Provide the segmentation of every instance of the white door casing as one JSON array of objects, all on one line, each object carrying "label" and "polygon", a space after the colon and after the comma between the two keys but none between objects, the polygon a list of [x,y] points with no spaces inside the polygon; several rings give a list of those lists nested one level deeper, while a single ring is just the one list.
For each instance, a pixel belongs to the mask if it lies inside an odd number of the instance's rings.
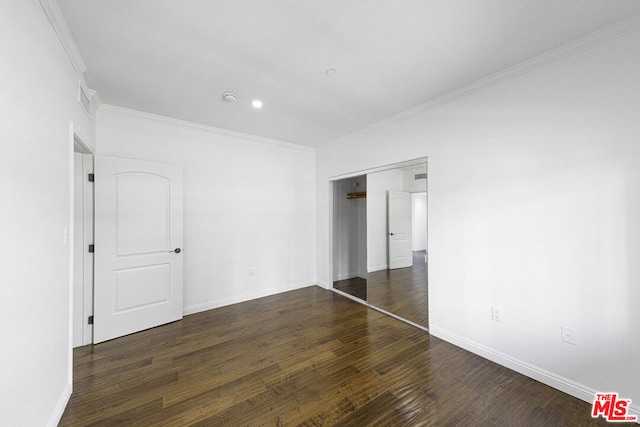
[{"label": "white door casing", "polygon": [[183,188],[182,167],[173,165],[104,156],[95,156],[95,255],[94,330],[94,344],[181,319],[183,307],[183,256],[182,249],[183,241],[182,206]]},{"label": "white door casing", "polygon": [[88,174],[93,173],[93,155],[75,152],[74,157],[74,260],[73,346],[76,347],[93,343],[93,327],[88,321],[89,317],[93,315],[93,253],[89,253],[89,245],[94,243],[93,226],[94,222],[93,210],[94,206],[93,195],[93,183],[88,181]]},{"label": "white door casing", "polygon": [[84,267],[83,312],[82,321],[84,326],[83,331],[83,346],[93,342],[93,324],[89,324],[88,320],[90,316],[93,316],[94,290],[94,254],[89,251],[89,245],[94,243],[94,184],[88,180],[88,175],[94,172],[94,161],[93,154],[83,154],[83,178],[82,178],[84,190],[83,194],[84,212],[83,220],[84,234],[83,250],[84,254]]},{"label": "white door casing", "polygon": [[74,253],[73,302],[73,347],[83,346],[83,336],[85,319],[83,319],[84,297],[84,231],[83,180],[84,175],[83,168],[83,155],[80,153],[74,153]]},{"label": "white door casing", "polygon": [[395,269],[413,266],[412,241],[412,213],[411,194],[408,192],[396,191],[388,191],[388,225],[389,269]]}]

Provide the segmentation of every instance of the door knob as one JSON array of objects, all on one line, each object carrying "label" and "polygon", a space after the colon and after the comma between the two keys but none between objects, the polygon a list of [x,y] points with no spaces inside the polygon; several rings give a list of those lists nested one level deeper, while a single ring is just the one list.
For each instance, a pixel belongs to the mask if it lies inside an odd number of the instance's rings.
[{"label": "door knob", "polygon": [[176,254],[181,252],[182,251],[181,248],[177,248],[174,250],[169,252],[175,252]]},{"label": "door knob", "polygon": [[390,236],[393,236],[395,234],[393,233],[389,233]]}]

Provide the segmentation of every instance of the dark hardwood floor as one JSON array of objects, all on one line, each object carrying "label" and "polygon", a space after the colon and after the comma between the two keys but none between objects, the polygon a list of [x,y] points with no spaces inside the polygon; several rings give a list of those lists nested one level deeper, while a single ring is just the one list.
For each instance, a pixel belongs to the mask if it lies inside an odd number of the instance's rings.
[{"label": "dark hardwood floor", "polygon": [[340,280],[333,283],[334,288],[367,302],[367,280],[358,276],[353,278]]},{"label": "dark hardwood floor", "polygon": [[607,425],[602,419],[594,420],[590,417],[590,405],[431,336],[425,332],[337,294],[318,287],[302,289],[188,316],[184,320],[96,345],[74,350],[74,391],[60,426],[249,426],[253,425],[294,426],[350,425],[431,426],[576,426]]},{"label": "dark hardwood floor", "polygon": [[367,283],[367,295],[369,304],[379,308],[422,326],[428,327],[428,300],[427,277],[427,265],[425,259],[426,251],[414,251],[413,256],[413,266],[411,267],[389,270],[383,270],[369,273]]}]

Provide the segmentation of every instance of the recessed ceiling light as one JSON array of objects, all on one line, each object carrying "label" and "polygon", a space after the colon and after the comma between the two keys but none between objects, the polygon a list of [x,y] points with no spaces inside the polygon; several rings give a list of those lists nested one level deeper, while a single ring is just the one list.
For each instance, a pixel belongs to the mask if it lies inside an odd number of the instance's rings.
[{"label": "recessed ceiling light", "polygon": [[257,109],[259,109],[263,107],[262,101],[258,100],[253,100],[252,102],[252,106]]},{"label": "recessed ceiling light", "polygon": [[336,69],[332,68],[330,68],[325,71],[325,74],[330,77],[336,75],[337,72]]},{"label": "recessed ceiling light", "polygon": [[227,102],[233,102],[237,101],[238,98],[236,94],[231,92],[224,92],[222,96],[223,100]]}]

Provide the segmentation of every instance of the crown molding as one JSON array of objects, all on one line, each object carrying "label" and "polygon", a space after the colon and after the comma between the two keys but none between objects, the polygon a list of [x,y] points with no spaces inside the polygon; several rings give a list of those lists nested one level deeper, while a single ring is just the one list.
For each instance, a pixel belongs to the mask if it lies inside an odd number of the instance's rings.
[{"label": "crown molding", "polygon": [[133,116],[139,119],[176,126],[192,130],[197,130],[218,135],[239,138],[251,142],[283,147],[303,151],[315,153],[315,148],[293,143],[230,130],[196,123],[168,117],[126,108],[107,104],[101,104],[98,111],[106,111],[127,116]]},{"label": "crown molding", "polygon": [[81,56],[57,1],[58,0],[39,0],[42,7],[49,21],[60,41],[72,64],[77,74],[81,75],[87,71],[87,68],[85,63]]},{"label": "crown molding", "polygon": [[509,80],[542,68],[600,45],[624,36],[630,33],[640,30],[640,14],[636,14],[617,23],[565,44],[539,55],[452,91],[370,125],[355,132],[345,135],[334,140],[327,145],[341,142],[354,136],[365,133],[390,127],[410,119],[420,114],[500,84]]}]

